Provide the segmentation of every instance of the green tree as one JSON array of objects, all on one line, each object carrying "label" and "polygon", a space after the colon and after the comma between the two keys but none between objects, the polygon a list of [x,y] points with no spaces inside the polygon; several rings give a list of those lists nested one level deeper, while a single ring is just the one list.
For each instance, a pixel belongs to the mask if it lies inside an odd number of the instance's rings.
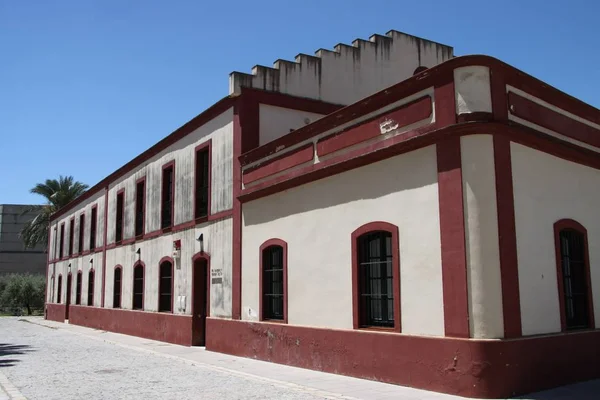
[{"label": "green tree", "polygon": [[28,221],[20,233],[20,236],[26,248],[32,248],[39,244],[41,244],[47,247],[48,239],[48,229],[51,216],[56,212],[87,191],[88,185],[82,183],[74,180],[72,176],[63,177],[61,175],[58,180],[54,179],[49,179],[42,183],[36,184],[29,192],[43,196],[46,200],[46,204],[32,206],[23,211],[23,215],[34,211],[37,215],[30,221]]},{"label": "green tree", "polygon": [[35,275],[27,273],[25,274],[11,274],[4,277],[5,286],[0,294],[0,302],[4,307],[23,308],[27,308],[27,314],[31,316],[33,308],[42,308],[44,303],[45,289],[45,280],[43,275]]}]

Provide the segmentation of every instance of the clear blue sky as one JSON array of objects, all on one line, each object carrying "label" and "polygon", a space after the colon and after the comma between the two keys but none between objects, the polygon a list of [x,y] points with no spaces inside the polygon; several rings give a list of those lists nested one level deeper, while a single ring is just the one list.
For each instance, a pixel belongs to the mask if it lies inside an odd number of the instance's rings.
[{"label": "clear blue sky", "polygon": [[600,103],[599,1],[528,1],[412,1],[390,0],[371,1],[337,0],[260,1],[56,0],[0,0],[0,203],[36,203],[42,200],[28,192],[35,183],[63,175],[71,175],[91,186],[221,98],[228,94],[228,74],[234,70],[249,72],[254,64],[271,65],[277,58],[292,59],[299,52],[310,53],[321,47],[331,48],[339,42],[350,43],[355,39],[394,29],[453,46],[457,55],[480,53],[495,56],[597,107]]}]

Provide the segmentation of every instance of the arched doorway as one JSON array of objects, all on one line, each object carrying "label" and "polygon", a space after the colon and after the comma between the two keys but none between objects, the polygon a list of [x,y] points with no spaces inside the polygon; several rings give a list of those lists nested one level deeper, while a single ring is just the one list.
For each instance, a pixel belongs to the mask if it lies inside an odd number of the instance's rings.
[{"label": "arched doorway", "polygon": [[192,290],[192,346],[205,346],[206,324],[206,317],[209,316],[210,304],[210,256],[206,253],[199,253],[192,258],[193,269]]},{"label": "arched doorway", "polygon": [[67,277],[66,299],[65,319],[68,320],[69,318],[69,308],[71,301],[71,297],[72,279],[72,275],[70,272]]}]

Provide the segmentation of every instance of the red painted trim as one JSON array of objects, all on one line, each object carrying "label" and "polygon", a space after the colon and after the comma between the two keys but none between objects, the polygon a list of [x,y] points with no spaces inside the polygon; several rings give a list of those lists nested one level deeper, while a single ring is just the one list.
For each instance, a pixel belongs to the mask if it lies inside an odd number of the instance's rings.
[{"label": "red painted trim", "polygon": [[320,157],[326,155],[336,152],[342,149],[368,140],[382,135],[381,128],[381,124],[389,120],[393,124],[397,126],[395,130],[423,120],[431,116],[432,110],[431,96],[424,96],[388,112],[382,116],[380,115],[363,122],[358,125],[319,140],[317,144],[317,152]]},{"label": "red painted trim", "polygon": [[588,291],[588,320],[590,325],[590,329],[595,329],[595,325],[593,301],[593,290],[591,278],[587,229],[577,221],[570,219],[562,219],[554,223],[555,256],[559,297],[559,304],[561,324],[561,328],[562,332],[567,332],[566,317],[564,294],[564,280],[562,270],[562,263],[560,237],[560,231],[567,229],[573,230],[583,235],[584,240],[585,268],[585,274],[586,284]]},{"label": "red painted trim", "polygon": [[600,377],[600,330],[505,340],[482,340],[416,336],[375,331],[326,329],[262,322],[239,321],[216,318],[207,318],[206,350],[213,351],[320,371],[345,375],[462,396],[481,398],[511,398],[532,392]]},{"label": "red painted trim", "polygon": [[195,262],[199,260],[205,260],[206,262],[207,295],[206,298],[206,316],[210,317],[211,299],[210,295],[211,291],[211,270],[210,255],[205,252],[200,252],[195,254],[192,258],[192,289],[191,293],[192,295],[191,299],[192,309],[192,315],[196,315],[196,310],[194,310],[195,288],[195,278],[194,274],[196,273]]},{"label": "red painted trim", "polygon": [[499,253],[501,278],[504,334],[504,338],[514,338],[522,335],[519,283],[515,218],[510,141],[507,137],[495,135],[493,138],[496,190],[497,211],[498,217]]},{"label": "red painted trim", "polygon": [[255,167],[253,167],[243,171],[243,179],[245,185],[271,175],[278,173],[302,164],[313,161],[314,157],[314,147],[312,143],[309,143],[294,150],[272,159]]},{"label": "red painted trim", "polygon": [[[123,269],[121,265],[117,264],[114,268],[113,273],[113,301],[112,308],[122,308],[123,302],[122,293],[123,295]],[[114,300],[114,295],[115,289],[114,291],[115,281],[115,275],[117,270],[120,270],[121,277],[120,278],[120,284],[119,303],[120,303],[118,307],[115,307]]]},{"label": "red painted trim", "polygon": [[195,147],[194,152],[194,188],[193,199],[194,215],[194,219],[205,218],[198,216],[198,211],[196,208],[197,203],[196,199],[197,195],[197,175],[199,172],[197,169],[197,163],[198,153],[203,151],[207,151],[208,155],[208,188],[207,211],[207,216],[211,214],[211,206],[212,184],[212,139],[209,140]]},{"label": "red painted trim", "polygon": [[69,221],[69,238],[68,249],[68,253],[67,253],[69,258],[73,256],[74,252],[74,236],[75,218],[71,217]]},{"label": "red painted trim", "polygon": [[[287,242],[277,238],[273,238],[266,241],[260,246],[259,251],[259,319],[262,321],[267,321],[277,323],[288,323],[288,275],[287,271],[288,263],[288,247]],[[284,316],[283,320],[273,320],[264,318],[263,287],[263,251],[272,246],[277,246],[282,247],[283,253],[283,290],[284,294],[283,299]]]},{"label": "red painted trim", "polygon": [[[175,193],[176,183],[175,185],[176,177],[175,160],[171,160],[162,166],[161,179],[161,193],[160,216],[160,222],[161,228],[164,232],[167,229],[171,229],[175,224]],[[171,224],[163,229],[162,225],[162,219],[163,211],[162,209],[164,204],[165,192],[163,182],[164,178],[165,170],[171,168],[172,168],[172,177],[171,188],[172,192],[171,207]]]},{"label": "red painted trim", "polygon": [[[124,237],[124,227],[126,219],[125,216],[125,188],[122,188],[117,191],[115,199],[115,243],[119,244],[123,241]],[[122,196],[122,208],[121,213],[122,211],[121,232],[121,239],[117,241],[117,230],[116,232],[117,227],[116,226],[118,210],[117,209],[119,196]]]},{"label": "red painted trim", "polygon": [[182,315],[122,309],[108,309],[84,306],[72,306],[70,324],[88,327],[101,330],[125,334],[187,346],[192,345],[192,317],[188,315]]},{"label": "red painted trim", "polygon": [[442,271],[445,335],[449,337],[461,337],[466,338],[470,337],[468,298],[467,271],[465,237],[461,158],[460,137],[451,137],[437,144],[438,183],[441,239]]},{"label": "red painted trim", "polygon": [[241,90],[242,95],[250,97],[257,103],[298,110],[325,115],[332,113],[342,108],[343,105],[325,102],[308,98],[292,96],[279,92],[275,92],[252,88],[243,87]]},{"label": "red painted trim", "polygon": [[180,140],[219,115],[226,111],[237,103],[238,96],[231,95],[224,98],[217,102],[148,149],[92,187],[82,195],[52,215],[52,221],[67,213],[77,205],[92,197],[106,187],[109,186],[126,174],[134,170],[139,166]]},{"label": "red painted trim", "polygon": [[399,228],[395,225],[381,221],[366,223],[351,233],[352,269],[352,294],[353,316],[353,329],[374,328],[361,325],[360,286],[358,251],[358,241],[361,236],[370,232],[379,231],[389,232],[392,236],[392,261],[394,308],[394,328],[385,330],[398,332],[402,332],[401,321],[401,301],[400,280],[401,274],[399,256],[400,258],[399,241]]},{"label": "red painted trim", "polygon": [[509,92],[508,97],[509,107],[511,114],[543,127],[554,131],[560,134],[585,143],[596,147],[600,147],[600,130],[566,116],[534,102],[513,92]]},{"label": "red painted trim", "polygon": [[[391,157],[405,151],[409,147],[418,148],[421,137],[434,130],[434,125],[428,125],[396,136],[369,144],[362,147],[332,157],[315,164],[289,170],[288,172],[256,184],[242,191],[239,198],[244,202],[252,200],[333,175]],[[423,140],[431,140],[426,138]]]},{"label": "red painted trim", "polygon": [[[135,184],[136,189],[135,193],[134,206],[135,215],[134,220],[134,238],[141,238],[145,234],[146,222],[146,193],[147,189],[146,182],[146,175],[136,180]],[[138,185],[143,182],[142,210],[142,219],[141,223],[142,227],[142,234],[138,236],[136,230],[137,222],[137,213]]]},{"label": "red painted trim", "polygon": [[144,310],[145,296],[145,279],[146,277],[145,264],[143,261],[139,260],[133,264],[132,287],[132,309],[134,310],[138,310],[133,308],[135,301],[134,303],[135,295],[135,270],[138,266],[142,268],[142,302],[141,309],[139,310]]},{"label": "red painted trim", "polygon": [[245,117],[246,119],[246,129],[244,129],[244,134],[254,136],[255,145],[258,145],[258,108],[251,110],[255,114],[252,118],[252,112],[249,115],[247,102],[242,96],[242,101],[238,103],[234,106],[233,128],[233,180],[232,184],[233,198],[232,242],[232,319],[241,319],[241,260],[242,256],[241,245],[242,236],[241,213],[242,209],[241,202],[238,197],[242,190],[242,174],[240,161],[238,156],[242,154],[242,126]]},{"label": "red painted trim", "polygon": [[107,237],[108,225],[108,203],[109,187],[105,187],[104,206],[104,217],[103,236],[102,251],[103,255],[102,264],[102,287],[101,302],[101,306],[104,307],[105,303],[105,296],[106,264]]},{"label": "red painted trim", "polygon": [[174,259],[168,256],[166,256],[161,258],[158,264],[159,268],[158,279],[159,280],[158,285],[158,294],[159,294],[158,298],[157,309],[160,310],[160,301],[161,287],[161,283],[160,268],[163,263],[168,262],[171,264],[171,306],[170,311],[158,311],[162,313],[167,312],[173,313],[174,307],[174,298],[175,296],[174,289],[175,273],[174,275],[175,267]]}]

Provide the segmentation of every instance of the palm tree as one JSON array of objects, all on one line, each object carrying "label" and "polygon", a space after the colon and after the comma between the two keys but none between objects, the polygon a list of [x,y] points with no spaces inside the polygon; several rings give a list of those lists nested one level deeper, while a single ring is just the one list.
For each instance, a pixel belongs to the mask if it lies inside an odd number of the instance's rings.
[{"label": "palm tree", "polygon": [[36,184],[29,192],[43,196],[46,200],[46,204],[42,205],[34,205],[29,207],[23,211],[22,215],[28,213],[35,212],[36,216],[24,226],[19,235],[23,241],[26,248],[32,248],[39,244],[42,244],[47,247],[48,239],[48,230],[51,216],[56,212],[84,193],[88,189],[88,185],[82,183],[74,180],[72,176],[63,177],[61,175],[58,180],[54,179],[49,179],[42,183]]}]

